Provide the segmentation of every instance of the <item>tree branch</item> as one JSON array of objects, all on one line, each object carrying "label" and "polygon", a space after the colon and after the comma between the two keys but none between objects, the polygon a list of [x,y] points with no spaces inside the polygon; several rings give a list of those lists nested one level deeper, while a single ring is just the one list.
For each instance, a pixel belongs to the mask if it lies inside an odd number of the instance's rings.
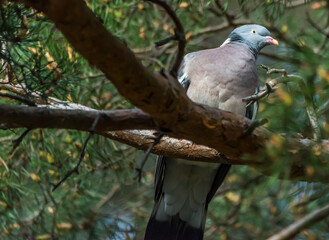
[{"label": "tree branch", "polygon": [[156,127],[152,119],[149,115],[138,109],[109,111],[85,110],[78,110],[54,109],[43,107],[29,107],[0,104],[0,124],[5,128],[54,128],[73,129],[87,131],[93,123],[94,119],[99,115],[99,121],[95,130],[96,132],[117,130],[126,129],[155,129]]},{"label": "tree branch", "polygon": [[[171,138],[165,135],[158,144],[154,146],[151,152],[158,155],[165,155],[171,157],[181,158],[194,161],[198,161],[220,163],[227,163],[229,162],[235,164],[247,164],[244,160],[240,159],[235,161],[230,161],[224,157],[221,157],[221,154],[214,149],[210,148],[206,146],[194,144],[193,142],[187,140]],[[121,130],[123,131],[103,132],[99,134],[109,138],[129,145],[141,150],[146,150],[152,145],[154,141],[149,138],[153,133],[153,131],[145,130]]]},{"label": "tree branch", "polygon": [[[100,111],[87,108],[89,110],[80,110],[84,108],[79,104],[79,109],[75,110],[59,109],[55,109],[43,107],[32,107],[16,106],[0,104],[0,112],[5,113],[0,115],[0,126],[7,128],[20,128],[24,127],[33,128],[49,128],[72,129],[85,131],[89,131],[94,119],[99,115],[99,121],[95,129],[95,133],[121,142],[142,150],[147,150],[154,141],[149,139],[153,135],[153,130],[131,130],[111,131],[109,130],[132,129],[156,129],[157,128],[150,116],[137,109],[128,110]],[[151,153],[196,161],[250,165],[255,167],[270,176],[273,172],[265,169],[271,168],[272,163],[271,159],[257,158],[245,158],[242,156],[234,158],[228,158],[221,153],[214,149],[203,145],[198,145],[190,141],[182,139],[177,139],[166,136],[161,139],[160,143],[154,146]],[[288,161],[284,162],[284,167],[278,170],[281,172],[281,178],[297,179],[299,180],[328,182],[329,178],[327,168],[327,163],[323,161],[321,155],[317,155],[319,161],[315,164],[322,164],[316,175],[308,175],[305,169],[311,166],[316,166],[312,159],[302,157],[315,149],[320,150],[322,154],[329,155],[329,141],[323,140],[319,143],[306,139],[287,139],[286,150],[291,153],[291,157]],[[260,128],[256,131],[263,131],[266,135],[266,129]],[[285,176],[287,169],[290,173]]]},{"label": "tree branch", "polygon": [[267,239],[268,240],[288,240],[294,238],[294,236],[298,234],[301,230],[325,218],[329,215],[329,205],[327,205],[323,207],[312,212],[284,229],[280,232]]},{"label": "tree branch", "polygon": [[[91,64],[99,68],[105,75],[117,88],[120,93],[139,108],[151,115],[159,129],[163,131],[166,135],[180,139],[187,139],[197,144],[205,145],[215,149],[222,154],[230,163],[241,160],[246,153],[254,156],[271,143],[270,133],[265,129],[260,127],[255,129],[251,134],[245,135],[245,131],[249,124],[250,120],[226,111],[194,103],[186,96],[185,91],[174,78],[165,78],[160,75],[154,75],[144,68],[131,51],[120,41],[110,33],[106,29],[84,2],[80,0],[15,0],[19,2],[23,2],[43,11],[56,25],[81,55],[87,59]],[[315,176],[308,176],[305,170],[307,164],[302,161],[299,153],[309,154],[313,152],[314,143],[295,139],[286,139],[282,136],[275,135],[286,143],[285,148],[290,150],[291,157],[282,170],[288,170],[292,172],[288,175],[292,179],[323,179],[326,173]],[[114,121],[113,125],[103,124],[101,115],[99,126],[110,130],[115,128],[119,129],[132,128],[131,120],[125,124]],[[89,128],[94,117],[88,119],[87,117],[98,113],[91,111],[87,113],[83,127]],[[64,119],[57,118],[62,121],[62,128],[69,127],[84,129],[74,126]],[[319,146],[323,154],[327,154],[327,142],[324,140],[324,145]],[[275,159],[268,158],[265,166],[271,165]],[[78,126],[82,125],[80,115],[74,124]],[[145,127],[143,120],[138,127],[133,125],[133,129]],[[22,125],[26,125],[23,120],[16,120]],[[45,128],[45,120],[39,124]],[[53,125],[59,124],[48,118]],[[12,112],[10,119],[16,115]],[[7,118],[6,123],[11,125]],[[317,158],[322,159],[320,154]],[[23,116],[24,121],[28,119]]]},{"label": "tree branch", "polygon": [[0,97],[8,98],[11,99],[19,101],[29,106],[37,106],[35,105],[37,104],[32,101],[26,98],[24,98],[18,95],[16,95],[5,93],[1,93],[0,91]]},{"label": "tree branch", "polygon": [[324,104],[319,107],[316,113],[318,117],[326,113],[329,109],[329,100],[327,100]]},{"label": "tree branch", "polygon": [[168,135],[179,138],[189,139],[196,143],[206,145],[218,149],[229,158],[236,158],[246,153],[252,153],[263,147],[265,142],[265,134],[257,129],[251,135],[243,136],[243,132],[249,121],[242,117],[228,112],[194,103],[186,96],[185,91],[175,79],[166,79],[159,75],[155,76],[142,66],[131,51],[120,41],[110,33],[106,29],[84,2],[80,0],[73,0],[69,1],[63,0],[19,0],[39,10],[41,10],[50,18],[81,55],[87,59],[93,65],[99,68],[116,87],[120,93],[135,105],[150,114],[160,128]]},{"label": "tree branch", "polygon": [[234,20],[234,16],[230,15],[222,5],[219,0],[215,0],[215,4],[219,9],[224,16],[225,16],[227,23],[231,26],[235,28],[237,26],[233,20]]},{"label": "tree branch", "polygon": [[269,75],[275,73],[281,73],[283,77],[272,79],[269,81],[265,83],[267,84],[263,87],[256,93],[250,96],[246,97],[242,99],[243,102],[247,102],[247,106],[267,96],[275,90],[276,85],[281,84],[279,83],[296,82],[300,82],[303,80],[300,76],[291,74],[288,75],[285,69],[274,69],[267,67],[269,66],[261,65],[262,69],[263,68],[267,71],[267,75]]},{"label": "tree branch", "polygon": [[96,126],[97,126],[99,119],[99,115],[97,115],[89,131],[89,135],[88,136],[84,142],[83,146],[81,151],[79,160],[75,167],[66,173],[64,177],[56,184],[53,187],[52,191],[54,191],[63,183],[74,173],[79,174],[79,168],[85,155],[85,151],[88,143],[91,137],[94,135]]},{"label": "tree branch", "polygon": [[176,26],[174,39],[178,41],[178,49],[176,59],[174,64],[170,72],[175,79],[176,79],[179,68],[184,56],[184,51],[186,42],[184,30],[183,26],[180,20],[177,16],[175,12],[166,1],[167,0],[146,0],[148,1],[156,4],[160,6],[164,9],[174,22]]}]

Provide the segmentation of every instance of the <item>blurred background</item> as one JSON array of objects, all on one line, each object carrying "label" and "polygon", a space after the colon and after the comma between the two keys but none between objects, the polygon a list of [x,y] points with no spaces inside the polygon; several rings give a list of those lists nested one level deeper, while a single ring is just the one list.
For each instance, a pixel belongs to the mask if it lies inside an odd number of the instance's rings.
[{"label": "blurred background", "polygon": [[[28,133],[20,145],[12,152],[13,141],[23,133],[24,129],[0,130],[0,239],[113,239],[117,240],[142,239],[148,218],[153,206],[153,176],[155,156],[151,156],[144,169],[141,183],[135,180],[135,168],[139,166],[145,153],[102,136],[93,136],[86,149],[86,155],[80,167],[80,175],[74,174],[53,193],[52,188],[78,161],[82,146],[89,133],[59,129],[36,129]],[[288,74],[299,75],[302,80],[280,84],[276,92],[260,102],[259,118],[268,118],[267,128],[276,133],[283,133],[290,137],[300,137],[314,139],[328,139],[329,131],[328,99],[329,69],[329,1],[282,1],[268,0],[232,1],[216,0],[182,1],[166,1],[175,11],[184,26],[187,42],[186,53],[220,46],[234,28],[242,24],[254,23],[266,26],[281,45],[264,48],[257,60],[258,64],[264,64],[272,68],[285,68]],[[0,41],[1,53],[0,92],[5,93],[15,93],[47,104],[49,97],[80,104],[92,108],[102,110],[133,108],[132,104],[126,101],[100,71],[92,67],[77,53],[44,14],[9,1],[0,1]],[[275,177],[275,169],[285,169],[285,160],[288,155],[284,148],[284,143],[273,137],[263,156],[276,163],[270,170],[272,177],[266,176],[249,166],[233,166],[225,182],[210,205],[206,224],[205,239],[214,240],[266,239],[313,211],[328,204],[329,186],[324,183],[312,183],[284,180]],[[174,24],[162,8],[146,1],[130,0],[85,0],[87,4],[108,29],[122,40],[151,71],[169,70],[173,63],[177,49],[177,42],[172,42],[156,48],[154,43],[174,34]],[[324,219],[311,225],[298,234],[295,239],[329,239],[329,219]],[[263,86],[270,78],[280,78],[281,74],[267,75],[265,70],[259,67],[259,74]],[[305,170],[312,176],[328,170],[313,163]],[[299,157],[316,160],[322,153],[320,148]],[[19,104],[5,98],[0,98],[0,103]],[[311,124],[310,113],[317,124]],[[323,157],[325,164],[329,158]]]}]

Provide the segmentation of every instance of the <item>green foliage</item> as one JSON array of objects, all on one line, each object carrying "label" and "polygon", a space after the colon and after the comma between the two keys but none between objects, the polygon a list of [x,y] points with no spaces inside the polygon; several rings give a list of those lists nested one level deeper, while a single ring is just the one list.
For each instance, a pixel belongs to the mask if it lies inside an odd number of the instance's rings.
[{"label": "green foliage", "polygon": [[44,15],[24,9],[22,5],[9,4],[3,4],[0,9],[3,20],[0,27],[1,34],[0,39],[2,52],[0,57],[10,66],[1,74],[8,74],[10,81],[23,86],[24,90],[29,93],[38,91],[39,93],[48,95],[53,93],[56,96],[64,97],[69,93],[68,88],[72,87],[77,73],[77,62],[72,62],[69,58],[69,54],[66,47],[69,46],[66,40],[54,30],[53,24],[45,20]]},{"label": "green foliage", "polygon": [[[103,137],[94,136],[87,147],[87,154],[80,168],[80,175],[74,174],[55,192],[51,192],[53,184],[57,183],[77,162],[87,133],[61,130],[33,130],[11,155],[11,141],[19,136],[23,130],[0,131],[0,239],[130,239],[142,239],[147,219],[150,214],[153,198],[152,194],[153,160],[146,168],[142,185],[133,180],[135,161],[143,157],[136,150]],[[314,138],[314,130],[309,120],[307,107],[315,111],[321,138],[327,139],[329,135],[328,111],[324,106],[329,98],[329,61],[327,36],[320,31],[305,17],[304,12],[309,12],[311,20],[325,32],[328,27],[328,8],[321,2],[291,8],[292,1],[198,1],[200,2],[175,0],[169,2],[183,23],[187,39],[187,52],[218,46],[228,35],[228,28],[216,29],[227,20],[218,4],[235,20],[249,21],[266,25],[280,42],[280,47],[266,49],[267,56],[261,55],[258,61],[274,68],[285,68],[289,74],[297,74],[302,79],[280,85],[275,94],[261,101],[259,117],[270,119],[266,127],[276,133],[285,133],[288,138],[302,134],[304,138]],[[97,109],[112,109],[133,108],[131,104],[122,98],[114,86],[96,69],[92,67],[72,49],[66,40],[44,15],[22,6],[5,2],[0,5],[0,35],[2,67],[0,79],[7,79],[11,84],[21,86],[26,93],[25,97],[33,99],[32,93],[36,93],[44,99],[49,96],[78,103]],[[328,197],[327,187],[322,184],[300,184],[261,175],[250,167],[235,166],[210,206],[207,223],[206,239],[265,239],[310,212],[326,204]],[[176,45],[172,42],[158,49],[153,48],[153,43],[173,34],[175,26],[164,11],[150,3],[136,0],[125,1],[89,0],[87,4],[103,22],[107,29],[124,41],[150,70],[170,69],[176,53]],[[266,158],[275,163],[271,172],[285,168],[288,155],[284,148],[285,143],[274,136],[266,150]],[[298,235],[296,239],[328,239],[328,220],[323,220]],[[321,149],[314,149],[313,153],[301,156],[316,161],[315,157],[322,154]],[[263,83],[269,78],[280,77],[280,74],[267,76],[263,69],[258,69]],[[326,170],[322,166],[315,168],[311,165],[306,171],[311,175]],[[0,103],[11,103],[2,98]]]}]

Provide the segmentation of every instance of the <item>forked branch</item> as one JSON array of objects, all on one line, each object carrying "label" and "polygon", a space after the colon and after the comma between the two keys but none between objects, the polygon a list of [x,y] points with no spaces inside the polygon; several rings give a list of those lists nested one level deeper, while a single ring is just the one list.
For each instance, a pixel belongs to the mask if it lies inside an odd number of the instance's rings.
[{"label": "forked branch", "polygon": [[184,30],[183,26],[180,20],[173,9],[172,8],[166,1],[167,0],[146,0],[148,1],[156,4],[162,7],[167,13],[171,18],[175,24],[176,28],[175,31],[175,35],[167,39],[172,40],[177,40],[178,42],[178,49],[175,62],[172,67],[170,71],[171,75],[176,78],[179,68],[184,56],[184,51],[186,42]]}]

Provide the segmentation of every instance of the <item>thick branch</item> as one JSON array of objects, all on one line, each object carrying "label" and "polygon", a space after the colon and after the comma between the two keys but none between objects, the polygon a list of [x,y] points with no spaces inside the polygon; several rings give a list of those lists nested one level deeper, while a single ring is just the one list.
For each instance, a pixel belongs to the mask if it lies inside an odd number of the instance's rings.
[{"label": "thick branch", "polygon": [[[149,139],[155,131],[139,130],[110,131],[110,130],[131,129],[157,129],[149,115],[137,109],[127,110],[105,111],[99,111],[79,105],[78,110],[57,109],[53,106],[43,107],[26,107],[0,104],[0,123],[0,127],[5,128],[51,128],[72,129],[89,131],[91,126],[95,119],[99,116],[99,122],[95,130],[95,133],[121,142],[142,150],[146,150],[154,141]],[[319,155],[316,163],[311,159],[302,157],[315,149],[323,153],[329,155],[329,141],[323,140],[319,143],[305,139],[291,139],[287,141],[286,149],[292,154],[289,160],[282,163],[284,167],[278,170],[272,171],[271,167],[273,163],[271,159],[238,157],[229,159],[224,156],[214,149],[202,145],[198,145],[187,140],[171,138],[166,136],[151,151],[156,154],[196,161],[251,165],[259,169],[268,175],[282,173],[279,177],[299,180],[328,182],[329,177],[326,170],[327,163],[323,162],[323,158]],[[324,165],[320,169],[316,171],[316,175],[311,175],[307,174],[307,167],[316,167],[320,164]],[[259,131],[267,131],[260,127]]]},{"label": "thick branch", "polygon": [[[224,156],[214,149],[201,145],[195,144],[187,140],[170,138],[165,136],[161,140],[152,150],[152,153],[159,155],[163,155],[176,158],[181,158],[189,160],[196,161],[223,163],[229,163],[235,165],[248,165],[256,168],[265,174],[270,176],[274,174],[277,177],[284,179],[308,181],[309,182],[329,182],[328,166],[327,162],[322,159],[326,157],[317,156],[316,162],[309,158],[305,158],[305,155],[308,155],[310,151],[317,149],[322,152],[323,156],[329,156],[329,140],[323,140],[318,143],[308,139],[293,139],[287,140],[286,148],[291,154],[290,160],[281,162],[282,167],[274,170],[271,165],[277,163],[265,158],[257,158],[243,157],[232,159],[228,159]],[[124,131],[102,132],[98,134],[118,141],[122,143],[127,144],[141,150],[147,150],[149,146],[154,142],[148,138],[153,135],[153,131],[145,130],[122,130]],[[316,168],[316,174],[311,174],[306,170],[310,168]]]},{"label": "thick branch", "polygon": [[88,130],[98,115],[100,118],[95,131],[99,132],[124,129],[155,129],[155,124],[149,115],[138,109],[109,111],[83,110],[73,110],[53,109],[42,107],[29,107],[0,104],[0,123],[2,128],[55,128],[72,129],[88,131]]},{"label": "thick branch", "polygon": [[[181,158],[194,161],[201,161],[219,163],[227,163],[229,162],[233,164],[248,164],[248,162],[241,159],[234,161],[230,161],[224,157],[221,156],[219,152],[214,149],[201,145],[194,144],[190,141],[182,139],[176,139],[164,136],[158,144],[152,149],[152,153],[159,155],[165,155],[171,157]],[[154,141],[149,138],[153,135],[153,131],[145,130],[121,130],[123,131],[104,132],[100,133],[101,135],[134,147],[141,150],[147,150],[148,148]]]}]

